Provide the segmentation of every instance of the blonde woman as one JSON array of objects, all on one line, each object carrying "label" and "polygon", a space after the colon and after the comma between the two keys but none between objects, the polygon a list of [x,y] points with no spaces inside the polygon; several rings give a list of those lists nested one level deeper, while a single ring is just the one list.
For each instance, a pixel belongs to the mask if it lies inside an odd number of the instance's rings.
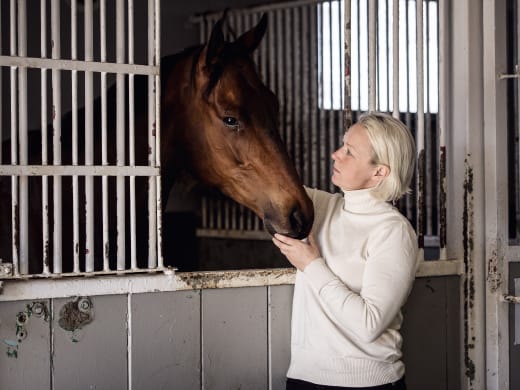
[{"label": "blonde woman", "polygon": [[402,341],[400,330],[402,319],[401,309],[411,290],[417,267],[417,237],[409,222],[391,203],[407,192],[414,172],[415,142],[409,130],[398,120],[383,113],[367,113],[345,133],[342,146],[332,154],[334,165],[332,182],[342,190],[343,194],[333,194],[313,189],[306,189],[314,204],[315,218],[313,230],[305,242],[276,234],[272,241],[297,269],[293,303],[291,339],[291,361],[287,376],[287,389],[406,389],[401,349]]}]

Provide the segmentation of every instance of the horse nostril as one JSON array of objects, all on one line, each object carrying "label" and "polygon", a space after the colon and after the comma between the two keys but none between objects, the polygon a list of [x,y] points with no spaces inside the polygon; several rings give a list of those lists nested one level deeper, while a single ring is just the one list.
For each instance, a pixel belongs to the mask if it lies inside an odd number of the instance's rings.
[{"label": "horse nostril", "polygon": [[305,218],[303,213],[299,207],[295,207],[292,211],[289,217],[292,230],[297,236],[301,236],[300,235],[305,232],[302,231],[304,227],[305,223]]}]

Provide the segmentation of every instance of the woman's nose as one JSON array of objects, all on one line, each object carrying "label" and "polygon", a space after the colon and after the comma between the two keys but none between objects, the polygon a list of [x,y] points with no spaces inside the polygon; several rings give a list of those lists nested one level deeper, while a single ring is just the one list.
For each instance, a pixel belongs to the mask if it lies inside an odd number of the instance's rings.
[{"label": "woman's nose", "polygon": [[331,154],[331,158],[335,161],[338,160],[338,153],[339,149],[335,151]]}]

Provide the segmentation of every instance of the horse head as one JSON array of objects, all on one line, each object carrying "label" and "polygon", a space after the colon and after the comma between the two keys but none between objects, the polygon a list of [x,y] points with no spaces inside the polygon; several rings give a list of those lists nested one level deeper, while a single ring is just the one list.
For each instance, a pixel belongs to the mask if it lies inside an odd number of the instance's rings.
[{"label": "horse head", "polygon": [[163,82],[162,121],[163,127],[162,138],[163,176],[176,163],[182,165],[202,182],[217,188],[229,197],[253,211],[262,219],[267,230],[272,234],[276,232],[299,238],[307,237],[313,222],[313,206],[289,157],[278,131],[278,99],[262,81],[251,58],[251,54],[259,44],[266,32],[267,20],[265,14],[258,24],[232,42],[225,41],[222,29],[223,19],[215,24],[208,43],[189,52],[168,71],[163,68]]}]

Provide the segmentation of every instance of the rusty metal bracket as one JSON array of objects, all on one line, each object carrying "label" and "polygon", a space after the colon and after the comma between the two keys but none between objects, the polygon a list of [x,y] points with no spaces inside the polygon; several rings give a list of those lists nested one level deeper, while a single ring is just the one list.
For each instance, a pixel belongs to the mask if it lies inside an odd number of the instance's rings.
[{"label": "rusty metal bracket", "polygon": [[13,264],[11,263],[3,262],[3,261],[0,257],[0,279],[3,278],[11,277],[13,274]]}]

